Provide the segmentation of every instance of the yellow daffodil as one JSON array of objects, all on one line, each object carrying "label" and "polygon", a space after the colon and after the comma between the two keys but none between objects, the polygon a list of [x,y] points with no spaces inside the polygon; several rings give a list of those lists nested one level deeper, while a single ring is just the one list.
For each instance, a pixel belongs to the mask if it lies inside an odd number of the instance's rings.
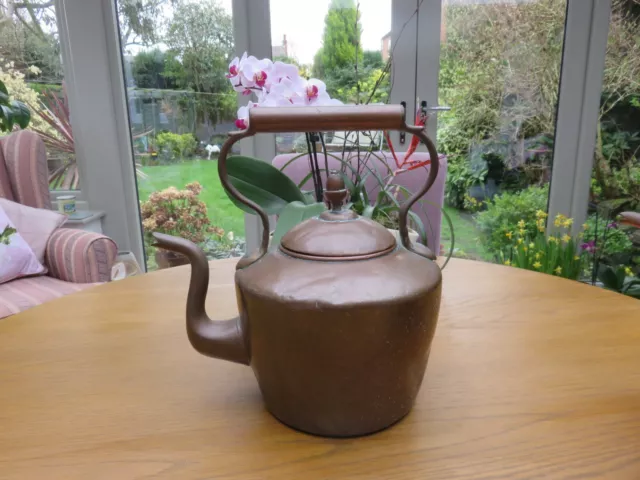
[{"label": "yellow daffodil", "polygon": [[504,265],[509,266],[511,266],[511,262],[510,260],[506,260],[504,263]]},{"label": "yellow daffodil", "polygon": [[589,225],[586,223],[585,222],[582,226],[583,230],[587,230],[589,229]]},{"label": "yellow daffodil", "polygon": [[553,271],[558,275],[560,275],[562,272],[562,268],[563,267],[559,266]]},{"label": "yellow daffodil", "polygon": [[512,239],[513,233],[511,232],[507,232],[505,235],[507,238]]},{"label": "yellow daffodil", "polygon": [[525,246],[524,245],[523,250],[525,253],[528,252],[528,248],[529,247]]},{"label": "yellow daffodil", "polygon": [[555,243],[557,242],[557,238],[555,236],[551,236],[548,238],[548,242],[551,243]]},{"label": "yellow daffodil", "polygon": [[526,224],[525,225],[525,221],[521,219],[517,224],[517,225],[520,229],[524,229]]},{"label": "yellow daffodil", "polygon": [[563,243],[567,243],[571,240],[571,236],[567,234],[564,234],[561,239]]},{"label": "yellow daffodil", "polygon": [[580,260],[580,257],[576,255],[575,257],[574,255],[574,260],[576,261]]},{"label": "yellow daffodil", "polygon": [[536,269],[540,269],[542,266],[542,265],[539,261],[535,261],[537,262],[533,263],[533,267]]},{"label": "yellow daffodil", "polygon": [[523,239],[522,238],[518,238],[517,242],[518,244],[519,245],[523,243]]},{"label": "yellow daffodil", "polygon": [[535,246],[535,245],[532,241],[529,245],[529,248],[533,249]]},{"label": "yellow daffodil", "polygon": [[626,266],[624,270],[626,275],[629,276],[633,276],[633,271],[630,267]]},{"label": "yellow daffodil", "polygon": [[518,231],[519,235],[524,236],[526,232],[524,229],[519,229]]},{"label": "yellow daffodil", "polygon": [[542,253],[538,252],[535,255],[535,259],[538,260],[541,258],[541,254]]},{"label": "yellow daffodil", "polygon": [[573,225],[573,219],[571,218],[567,218],[564,222],[564,227],[569,228]]},{"label": "yellow daffodil", "polygon": [[559,227],[563,226],[564,222],[565,222],[566,218],[565,216],[561,214],[557,214],[554,221],[554,225],[557,227]]},{"label": "yellow daffodil", "polygon": [[541,233],[545,231],[545,228],[541,226],[538,227],[539,232],[541,232]]},{"label": "yellow daffodil", "polygon": [[546,218],[548,215],[547,213],[542,210],[537,210],[536,215],[537,218],[542,219]]}]

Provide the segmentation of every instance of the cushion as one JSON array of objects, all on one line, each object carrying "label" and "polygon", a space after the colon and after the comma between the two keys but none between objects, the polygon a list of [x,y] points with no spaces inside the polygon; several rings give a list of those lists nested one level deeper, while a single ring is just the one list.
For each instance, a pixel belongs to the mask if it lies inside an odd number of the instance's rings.
[{"label": "cushion", "polygon": [[28,244],[17,231],[14,225],[1,207],[0,210],[0,284],[24,276],[41,274],[45,272],[45,267],[38,260]]},{"label": "cushion", "polygon": [[0,319],[54,299],[98,285],[101,283],[91,283],[79,284],[67,282],[46,276],[40,276],[20,279],[4,284],[0,285]]},{"label": "cushion", "polygon": [[45,249],[50,236],[66,220],[66,216],[54,211],[26,206],[9,200],[0,198],[0,206],[4,211],[22,237],[34,252],[38,261],[43,265],[45,260]]}]

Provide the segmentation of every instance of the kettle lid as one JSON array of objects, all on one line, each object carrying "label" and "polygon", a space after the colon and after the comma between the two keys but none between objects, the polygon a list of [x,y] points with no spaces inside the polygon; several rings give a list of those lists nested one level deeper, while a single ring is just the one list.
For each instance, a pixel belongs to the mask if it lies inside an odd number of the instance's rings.
[{"label": "kettle lid", "polygon": [[396,248],[396,239],[388,230],[379,224],[367,218],[361,217],[354,212],[345,208],[349,193],[340,174],[332,173],[327,180],[326,190],[324,194],[326,202],[329,206],[329,210],[316,217],[307,220],[296,226],[284,235],[279,247],[281,251],[291,256],[305,259],[330,261],[359,260],[371,258],[387,254]]}]

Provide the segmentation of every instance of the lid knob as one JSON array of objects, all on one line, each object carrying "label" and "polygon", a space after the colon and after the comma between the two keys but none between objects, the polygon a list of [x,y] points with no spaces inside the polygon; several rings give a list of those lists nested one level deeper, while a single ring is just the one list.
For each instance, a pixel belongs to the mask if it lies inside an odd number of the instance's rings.
[{"label": "lid knob", "polygon": [[345,186],[345,184],[341,174],[335,171],[333,171],[327,176],[326,187],[324,194],[324,198],[331,212],[338,212],[342,211],[349,197],[349,193]]}]

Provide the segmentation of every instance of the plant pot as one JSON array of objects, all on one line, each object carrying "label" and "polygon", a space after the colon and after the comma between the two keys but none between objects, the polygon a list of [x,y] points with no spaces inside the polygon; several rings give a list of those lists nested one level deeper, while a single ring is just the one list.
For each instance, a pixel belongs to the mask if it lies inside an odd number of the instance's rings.
[{"label": "plant pot", "polygon": [[159,269],[165,269],[188,264],[189,262],[186,256],[173,252],[161,249],[157,249],[155,252],[155,259]]}]

